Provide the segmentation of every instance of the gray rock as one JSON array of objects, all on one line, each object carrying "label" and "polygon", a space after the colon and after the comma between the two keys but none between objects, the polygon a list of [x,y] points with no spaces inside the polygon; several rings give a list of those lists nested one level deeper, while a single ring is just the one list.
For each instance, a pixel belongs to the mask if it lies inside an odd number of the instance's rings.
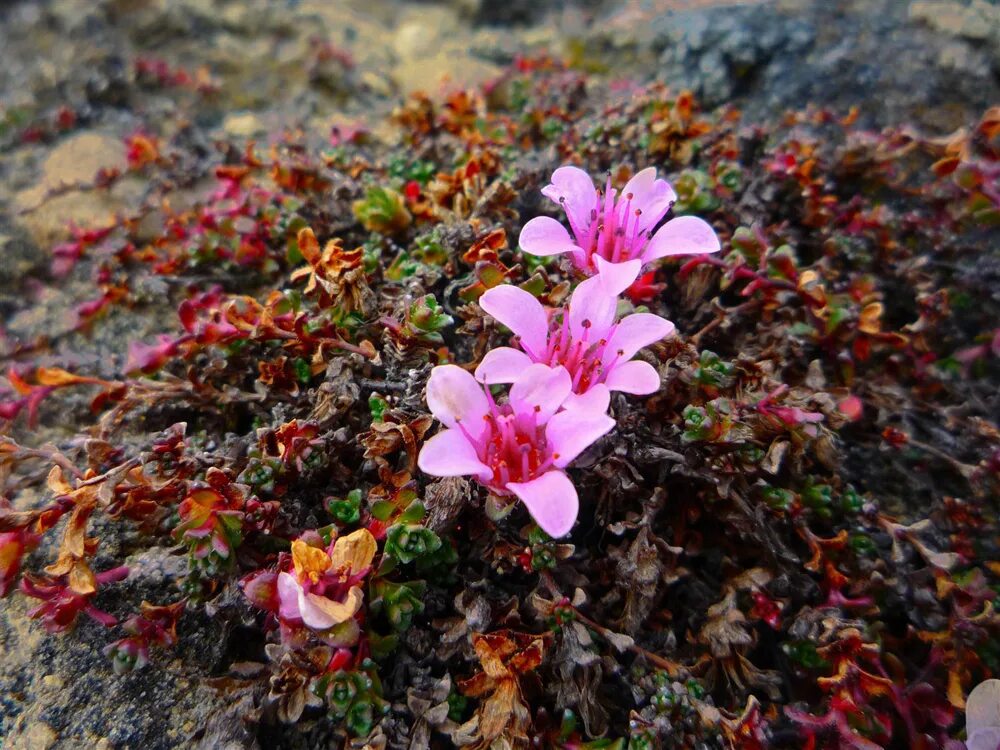
[{"label": "gray rock", "polygon": [[661,17],[654,35],[653,48],[661,48],[658,75],[676,86],[690,89],[708,106],[722,104],[748,90],[772,61],[792,60],[801,55],[815,39],[815,30],[809,21],[776,13],[772,10],[763,13],[758,6],[678,12]]},{"label": "gray rock", "polygon": [[1000,99],[1000,17],[994,5],[977,0],[908,3],[897,0],[878,0],[832,3],[811,0],[707,6],[675,12],[667,2],[647,1],[611,6],[586,34],[590,53],[623,74],[625,67],[639,77],[663,80],[675,89],[692,89],[705,106],[735,103],[753,119],[772,117],[786,109],[817,105],[844,111],[857,104],[863,123],[874,126],[909,120],[944,132],[959,127]]},{"label": "gray rock", "polygon": [[[227,641],[208,617],[192,615],[182,620],[180,656],[156,654],[157,665],[117,677],[102,650],[105,645],[122,636],[120,629],[108,630],[82,616],[75,632],[69,635],[46,634],[36,621],[27,619],[27,604],[22,597],[11,597],[0,610],[0,690],[0,731],[5,748],[46,749],[141,747],[156,750],[185,746],[215,715],[226,709],[227,696],[205,684],[206,668],[218,661]],[[136,587],[157,599],[163,596],[148,579],[114,585]],[[99,596],[97,605],[107,607],[113,592]],[[114,612],[121,617],[129,613]]]}]

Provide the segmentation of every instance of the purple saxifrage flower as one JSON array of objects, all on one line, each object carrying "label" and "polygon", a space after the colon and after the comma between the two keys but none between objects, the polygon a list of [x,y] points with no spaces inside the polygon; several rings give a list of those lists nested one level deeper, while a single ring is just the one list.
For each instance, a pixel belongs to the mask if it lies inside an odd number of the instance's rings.
[{"label": "purple saxifrage flower", "polygon": [[578,495],[564,468],[592,443],[612,429],[616,422],[606,415],[589,410],[569,409],[558,411],[573,388],[569,372],[562,367],[552,368],[542,364],[533,364],[523,370],[510,390],[506,404],[497,404],[491,394],[466,371],[454,365],[435,366],[427,386],[427,403],[433,414],[447,428],[425,443],[417,461],[422,471],[435,476],[473,476],[496,495],[516,497],[523,502],[538,525],[553,538],[563,536],[571,529],[578,513]]},{"label": "purple saxifrage flower", "polygon": [[293,540],[291,549],[293,570],[279,573],[277,583],[280,617],[286,621],[302,623],[313,630],[322,631],[335,627],[353,618],[362,605],[363,592],[360,584],[370,569],[377,547],[375,539],[367,529],[361,529],[338,539],[325,550],[314,547],[301,540]]},{"label": "purple saxifrage flower", "polygon": [[649,363],[631,360],[640,349],[673,333],[674,323],[648,312],[629,315],[616,323],[617,294],[631,282],[628,276],[605,273],[583,281],[573,292],[567,309],[547,311],[533,295],[514,286],[497,286],[484,293],[479,302],[482,308],[514,333],[513,347],[498,347],[488,352],[476,371],[476,378],[486,384],[515,382],[532,362],[564,367],[571,376],[572,391],[563,404],[564,408],[587,409],[602,412],[607,410],[612,389],[640,396],[657,391],[660,385],[659,375]]},{"label": "purple saxifrage flower", "polygon": [[545,196],[561,205],[565,211],[572,231],[572,236],[559,221],[549,217],[535,217],[523,227],[519,240],[520,248],[533,255],[544,256],[569,253],[577,269],[588,275],[599,273],[607,264],[628,264],[633,281],[643,266],[660,258],[673,255],[715,253],[721,247],[716,233],[708,223],[698,217],[684,216],[675,218],[653,231],[676,201],[677,196],[667,181],[657,178],[655,168],[641,170],[626,184],[617,200],[609,177],[602,197],[588,174],[579,168],[565,165],[555,170],[550,183],[541,191]]}]

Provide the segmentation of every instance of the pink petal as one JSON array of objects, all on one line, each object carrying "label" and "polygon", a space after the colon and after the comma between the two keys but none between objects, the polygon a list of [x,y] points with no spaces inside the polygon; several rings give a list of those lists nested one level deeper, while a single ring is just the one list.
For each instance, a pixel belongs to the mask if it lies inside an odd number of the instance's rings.
[{"label": "pink petal", "polygon": [[615,420],[603,413],[588,411],[564,410],[552,417],[547,426],[545,432],[548,443],[554,457],[558,455],[553,462],[556,467],[563,468],[573,461],[578,455],[615,426]]},{"label": "pink petal", "polygon": [[588,173],[576,167],[568,166],[554,170],[551,180],[551,184],[542,189],[543,195],[564,208],[571,221],[580,231],[584,231],[591,224],[593,212],[597,209],[598,197],[593,181]]},{"label": "pink petal", "polygon": [[671,321],[651,313],[637,313],[624,317],[614,328],[608,340],[603,358],[605,366],[617,357],[619,364],[629,360],[641,349],[674,333],[675,327]]},{"label": "pink petal", "polygon": [[538,354],[543,353],[546,347],[548,331],[548,318],[545,309],[537,299],[527,291],[511,285],[501,285],[488,290],[480,297],[479,305],[489,314],[513,332],[518,337],[526,350]]},{"label": "pink petal", "polygon": [[578,249],[566,228],[554,218],[542,216],[533,219],[526,223],[522,229],[517,243],[524,252],[537,256],[548,256],[571,252]]},{"label": "pink petal", "polygon": [[627,203],[627,197],[631,192],[633,196],[629,206],[632,211],[637,208],[642,211],[639,220],[640,231],[647,231],[656,225],[670,209],[677,199],[675,192],[667,181],[662,179],[656,179],[656,169],[651,167],[638,172],[625,186],[621,191],[620,204],[623,211]]},{"label": "pink petal", "polygon": [[301,619],[301,615],[298,603],[299,596],[302,592],[301,586],[292,574],[283,572],[278,575],[277,587],[279,603],[279,614],[281,618],[288,619]]},{"label": "pink petal", "polygon": [[691,254],[705,254],[717,252],[721,249],[720,241],[711,225],[699,218],[691,216],[683,216],[667,221],[653,236],[643,252],[643,262],[647,263],[666,256]]},{"label": "pink petal", "polygon": [[579,508],[578,496],[574,486],[569,478],[561,471],[552,470],[531,481],[522,483],[509,483],[506,487],[522,501],[535,521],[550,537],[557,538],[569,532],[575,522]]},{"label": "pink petal", "polygon": [[489,478],[492,474],[491,470],[481,462],[475,448],[458,429],[445,429],[425,442],[418,457],[418,465],[421,470],[433,476],[443,477],[473,475],[482,478]]},{"label": "pink petal", "polygon": [[601,279],[598,275],[581,282],[574,291],[569,302],[569,317],[570,331],[574,339],[581,339],[586,329],[588,342],[596,342],[607,335],[614,321],[618,302],[617,297],[608,293]]},{"label": "pink petal", "polygon": [[570,393],[563,403],[562,408],[568,411],[588,411],[601,413],[606,412],[610,404],[610,390],[602,383],[593,384],[584,394]]},{"label": "pink petal", "polygon": [[988,727],[969,732],[967,734],[966,746],[967,750],[997,750],[1000,746],[1000,727]]},{"label": "pink petal", "polygon": [[321,608],[317,606],[310,600],[310,596],[316,596],[300,593],[299,600],[299,607],[304,624],[309,627],[318,630],[324,630],[331,627],[336,624]]},{"label": "pink petal", "polygon": [[[343,622],[354,614],[351,604],[341,603],[316,594],[301,592],[298,602],[304,624],[315,630],[325,630]],[[348,601],[351,597],[351,591],[348,592]]]},{"label": "pink petal", "polygon": [[538,363],[530,366],[523,371],[510,390],[509,401],[515,412],[519,414],[528,414],[534,410],[538,424],[545,424],[560,407],[572,389],[572,378],[563,366],[552,367]]},{"label": "pink petal", "polygon": [[514,383],[532,363],[532,359],[522,351],[508,347],[499,347],[489,351],[485,356],[475,371],[476,379],[485,384],[508,383]]},{"label": "pink petal", "polygon": [[971,738],[974,733],[984,729],[1000,727],[1000,680],[994,679],[989,679],[978,684],[970,693],[966,702],[966,725],[968,734]]},{"label": "pink petal", "polygon": [[637,258],[621,263],[612,263],[601,256],[594,254],[594,259],[597,265],[598,274],[607,293],[612,296],[618,296],[636,280],[643,264],[642,260]]},{"label": "pink petal", "polygon": [[619,391],[636,395],[646,395],[657,391],[660,387],[660,379],[656,370],[648,363],[638,360],[633,360],[616,365],[605,379],[604,383],[610,390]]},{"label": "pink petal", "polygon": [[433,415],[448,427],[455,427],[460,420],[473,437],[478,439],[487,427],[484,417],[489,413],[489,404],[482,387],[470,373],[455,365],[444,365],[433,368],[426,388],[426,401]]}]

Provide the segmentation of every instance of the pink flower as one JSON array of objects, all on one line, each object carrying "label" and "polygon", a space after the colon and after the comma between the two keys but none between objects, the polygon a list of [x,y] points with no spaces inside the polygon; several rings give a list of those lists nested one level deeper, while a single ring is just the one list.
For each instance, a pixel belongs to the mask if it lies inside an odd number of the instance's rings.
[{"label": "pink flower", "polygon": [[966,721],[967,739],[966,743],[968,750],[996,750],[1000,745],[1000,680],[989,679],[976,686],[969,695],[966,705]]},{"label": "pink flower", "polygon": [[630,282],[629,276],[606,272],[581,282],[573,293],[567,310],[546,310],[533,295],[514,286],[497,286],[484,293],[479,302],[483,309],[514,332],[516,348],[500,347],[488,352],[476,371],[476,378],[486,384],[515,382],[532,363],[542,363],[554,367],[561,365],[571,375],[572,391],[562,406],[603,412],[607,410],[612,390],[639,395],[655,392],[660,386],[659,375],[650,364],[631,359],[640,349],[673,333],[675,327],[670,321],[650,313],[635,313],[615,323],[617,296]]},{"label": "pink flower", "polygon": [[363,593],[359,584],[368,572],[377,549],[377,544],[372,534],[366,529],[362,529],[340,538],[327,550],[311,546],[301,539],[293,541],[291,547],[293,572],[282,572],[278,575],[277,590],[280,618],[285,621],[301,622],[311,629],[322,631],[328,630],[354,618],[363,603]]},{"label": "pink flower", "polygon": [[535,217],[523,227],[519,240],[520,248],[536,257],[569,253],[575,266],[587,275],[597,274],[608,264],[627,264],[633,282],[643,266],[660,258],[673,255],[714,253],[721,249],[715,232],[707,222],[696,217],[684,216],[671,219],[654,232],[656,226],[675,203],[677,196],[667,181],[656,178],[656,169],[648,168],[637,173],[625,186],[618,201],[609,177],[605,188],[603,206],[589,174],[578,168],[568,166],[555,169],[549,185],[541,190],[544,195],[564,207],[573,236],[555,218]]},{"label": "pink flower", "polygon": [[423,471],[434,476],[454,476],[471,475],[498,496],[515,496],[523,502],[538,525],[553,538],[563,536],[571,529],[578,512],[578,498],[575,488],[563,469],[591,444],[612,429],[616,422],[606,415],[594,411],[571,409],[559,411],[572,387],[570,373],[564,368],[530,363],[510,389],[507,404],[497,404],[490,393],[466,371],[454,365],[435,366],[427,385],[427,401],[433,415],[447,427],[424,444],[417,463]]}]

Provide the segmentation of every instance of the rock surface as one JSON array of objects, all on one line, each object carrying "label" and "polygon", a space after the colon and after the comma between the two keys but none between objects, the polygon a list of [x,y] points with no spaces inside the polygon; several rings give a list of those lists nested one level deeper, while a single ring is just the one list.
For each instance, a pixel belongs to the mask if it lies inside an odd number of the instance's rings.
[{"label": "rock surface", "polygon": [[983,2],[908,2],[897,0],[857,0],[845,3],[826,3],[803,0],[709,4],[716,7],[684,8],[683,4],[653,0],[613,7],[594,25],[587,42],[613,66],[620,55],[629,61],[627,67],[645,70],[674,86],[689,88],[709,104],[735,103],[756,118],[811,104],[842,110],[857,105],[864,121],[876,126],[910,119],[940,131],[954,129],[1000,98],[1000,46],[997,42],[1000,26],[995,5]]}]

